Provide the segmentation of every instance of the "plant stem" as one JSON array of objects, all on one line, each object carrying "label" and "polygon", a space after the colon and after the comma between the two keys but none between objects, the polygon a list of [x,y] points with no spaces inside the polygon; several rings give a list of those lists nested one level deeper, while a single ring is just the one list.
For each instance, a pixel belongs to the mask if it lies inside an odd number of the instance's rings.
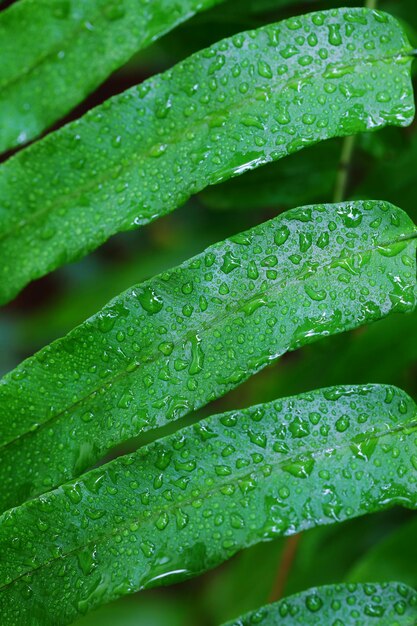
[{"label": "plant stem", "polygon": [[299,543],[301,538],[301,534],[297,534],[287,538],[285,543],[276,577],[267,602],[274,602],[278,600],[283,596],[288,578],[290,572],[296,555]]},{"label": "plant stem", "polygon": [[355,136],[349,136],[344,139],[342,149],[340,161],[337,175],[333,199],[335,203],[343,201],[345,195],[348,182],[350,165],[355,145]]}]

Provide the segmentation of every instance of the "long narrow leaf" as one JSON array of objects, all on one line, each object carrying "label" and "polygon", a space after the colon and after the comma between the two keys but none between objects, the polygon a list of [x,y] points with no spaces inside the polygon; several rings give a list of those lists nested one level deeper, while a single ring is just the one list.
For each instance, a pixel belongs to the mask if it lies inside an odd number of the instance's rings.
[{"label": "long narrow leaf", "polygon": [[110,100],[84,117],[15,156],[0,168],[0,303],[9,300],[29,281],[87,253],[116,232],[143,225],[176,208],[191,195],[209,185],[293,152],[324,139],[382,127],[388,124],[408,125],[415,111],[410,76],[410,46],[400,25],[387,14],[361,9],[340,9],[304,16],[235,36],[191,57],[170,71]]},{"label": "long narrow leaf", "polygon": [[0,68],[0,152],[34,138],[78,104],[113,72],[129,60],[131,56],[197,12],[217,4],[222,0],[154,0],[127,0],[110,2],[102,0],[21,0],[0,15],[0,46],[2,62]]},{"label": "long narrow leaf", "polygon": [[229,622],[223,626],[295,626],[372,626],[415,626],[417,622],[417,594],[415,590],[401,583],[369,584],[360,585],[350,584],[313,588],[252,612],[234,621]]},{"label": "long narrow leaf", "polygon": [[417,477],[414,466],[417,437],[417,406],[405,393],[391,386],[371,385],[363,387],[339,387],[320,390],[243,410],[212,417],[99,468],[51,492],[7,512],[0,518],[0,612],[3,626],[57,626],[68,623],[82,613],[123,594],[194,576],[218,564],[243,548],[284,534],[288,535],[317,525],[335,523],[397,504],[417,508]]},{"label": "long narrow leaf", "polygon": [[402,210],[382,202],[369,201],[336,205],[319,205],[295,209],[253,229],[214,246],[175,269],[128,290],[64,338],[43,349],[0,381],[0,505],[5,509],[72,477],[98,461],[111,447],[146,430],[165,424],[219,397],[286,352],[330,334],[335,334],[380,318],[393,311],[412,311],[416,300],[416,228]]}]

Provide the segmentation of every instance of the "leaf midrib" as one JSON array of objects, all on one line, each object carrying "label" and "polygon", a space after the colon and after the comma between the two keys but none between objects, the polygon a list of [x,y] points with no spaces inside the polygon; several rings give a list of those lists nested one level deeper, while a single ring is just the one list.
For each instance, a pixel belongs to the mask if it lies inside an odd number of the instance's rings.
[{"label": "leaf midrib", "polygon": [[[188,330],[185,335],[175,341],[174,346],[186,341],[200,332],[208,329],[215,325],[218,320],[222,321],[241,310],[248,302],[271,291],[296,284],[300,282],[306,282],[327,269],[337,265],[340,260],[351,260],[362,254],[375,252],[379,249],[417,237],[417,227],[416,230],[383,244],[377,244],[362,250],[356,250],[353,255],[333,258],[326,264],[315,267],[309,267],[314,271],[304,278],[305,266],[300,271],[292,280],[283,280],[277,283],[271,283],[265,290],[250,294],[250,297],[243,298],[237,302],[237,306],[221,312],[206,321],[197,329]],[[159,350],[153,350],[151,354],[145,355],[146,360],[139,364],[134,370],[124,369],[101,383],[100,385],[78,400],[41,423],[35,429],[26,431],[4,444],[0,445],[0,451],[28,437],[49,426],[63,415],[71,412],[81,406],[93,396],[110,384],[112,385],[122,379],[137,371],[141,365],[145,365],[151,362],[153,363],[164,356]],[[287,345],[280,354],[282,354],[290,348],[291,344],[288,340]]]},{"label": "leaf midrib", "polygon": [[[0,242],[12,237],[17,232],[23,229],[44,215],[72,205],[74,200],[106,181],[112,173],[121,168],[129,170],[141,159],[146,161],[150,156],[154,143],[161,139],[156,137],[155,142],[144,151],[135,151],[127,153],[122,161],[111,162],[110,166],[99,169],[99,175],[87,177],[85,183],[70,192],[55,196],[53,206],[47,205],[43,201],[41,209],[33,211],[21,219],[10,228],[0,233]],[[301,70],[297,77],[292,77],[278,84],[280,92],[301,80],[309,80],[321,75],[331,65],[346,69],[350,68],[354,69],[362,65],[375,65],[385,61],[394,60],[411,56],[405,48],[395,54],[373,58],[360,57],[353,63],[328,63],[314,71],[305,73]],[[174,145],[178,144],[186,132],[199,130],[204,124],[209,123],[210,119],[225,111],[229,114],[257,101],[254,95],[246,97],[240,93],[240,98],[225,109],[216,109],[198,119],[192,124],[182,127],[180,131],[171,134],[163,139],[163,143]],[[259,165],[268,163],[271,159],[268,155],[258,161]],[[10,163],[15,159],[20,159],[19,154],[11,158]],[[200,184],[195,192],[196,194],[200,189]],[[152,81],[162,75],[156,75]],[[145,218],[145,223],[152,220]],[[186,192],[184,200],[189,196]],[[159,214],[163,215],[167,210],[163,211]],[[74,122],[74,128],[78,122]],[[86,116],[90,115],[91,111]]]},{"label": "leaf midrib", "polygon": [[[274,472],[265,477],[262,470],[271,465],[277,474],[281,470],[282,466],[304,455],[317,461],[321,457],[347,448],[355,443],[353,437],[347,441],[335,446],[326,446],[318,449],[296,450],[285,458],[281,458],[275,463],[271,462],[256,466],[251,470],[247,467],[237,470],[233,478],[225,481],[220,481],[213,487],[197,495],[157,507],[151,515],[144,520],[144,524],[154,522],[162,512],[171,512],[193,504],[196,500],[207,499],[215,495],[225,487],[239,485],[239,482],[247,476],[258,476],[266,481],[271,480]],[[129,518],[121,525],[114,524],[110,530],[106,526],[103,533],[99,533],[93,538],[83,543],[75,548],[50,559],[36,567],[17,576],[7,584],[0,584],[0,591],[4,591],[25,576],[30,576],[57,561],[76,554],[98,541],[110,539],[116,531],[121,531],[128,528],[133,521],[138,521],[138,516]],[[417,413],[415,409],[408,422],[399,423],[392,429],[388,428],[375,433],[361,433],[356,434],[373,440],[377,440],[400,433],[406,430],[417,428]],[[64,495],[60,486],[60,495]],[[338,441],[337,435],[333,441]],[[340,434],[341,439],[344,434]]]}]

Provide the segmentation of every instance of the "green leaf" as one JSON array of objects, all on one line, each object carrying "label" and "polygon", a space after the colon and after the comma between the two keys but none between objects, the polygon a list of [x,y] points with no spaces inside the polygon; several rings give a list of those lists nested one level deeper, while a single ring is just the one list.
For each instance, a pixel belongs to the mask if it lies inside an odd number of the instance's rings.
[{"label": "green leaf", "polygon": [[190,196],[207,186],[279,158],[326,138],[392,125],[408,125],[412,120],[414,109],[410,72],[410,46],[399,24],[387,14],[363,9],[340,9],[295,18],[254,31],[237,35],[191,57],[171,70],[111,99],[82,118],[16,155],[0,168],[0,303],[9,300],[29,281],[85,254],[117,232],[143,225],[176,208]]},{"label": "green leaf", "polygon": [[379,626],[411,626],[417,624],[417,592],[401,583],[386,583],[381,585],[368,583],[363,585],[337,585],[313,588],[260,609],[228,623],[223,626],[253,626],[254,624],[264,626],[292,626],[296,624],[308,626],[371,626],[375,623]]},{"label": "green leaf", "polygon": [[2,63],[0,67],[0,118],[3,122],[0,128],[0,152],[34,138],[76,106],[114,71],[123,65],[136,53],[191,16],[220,2],[222,0],[156,0],[152,2],[145,0],[113,0],[109,2],[98,0],[21,0],[0,14],[0,48],[2,55]]},{"label": "green leaf", "polygon": [[404,392],[388,385],[331,388],[211,417],[90,472],[77,479],[9,511],[0,518],[0,610],[3,626],[44,626],[66,624],[88,610],[124,594],[194,576],[226,560],[242,548],[280,536],[366,514],[398,504],[412,508],[417,507],[417,477],[412,461],[417,439],[417,406]]},{"label": "green leaf", "polygon": [[30,358],[0,381],[0,456],[1,506],[6,509],[83,471],[120,442],[178,418],[226,393],[287,351],[326,336],[353,328],[380,318],[393,311],[411,311],[416,303],[416,228],[403,211],[383,202],[370,201],[335,205],[320,205],[294,209],[253,229],[216,245],[176,268],[123,293],[79,327]]},{"label": "green leaf", "polygon": [[[417,544],[415,539],[417,531],[417,519],[415,518],[391,534],[365,554],[350,571],[347,579],[351,581],[362,581],[367,580],[382,581],[387,580],[390,576],[396,577],[400,575],[402,580],[415,587],[417,586],[417,573],[415,565],[417,557]],[[413,461],[417,466],[417,458],[414,454]]]}]

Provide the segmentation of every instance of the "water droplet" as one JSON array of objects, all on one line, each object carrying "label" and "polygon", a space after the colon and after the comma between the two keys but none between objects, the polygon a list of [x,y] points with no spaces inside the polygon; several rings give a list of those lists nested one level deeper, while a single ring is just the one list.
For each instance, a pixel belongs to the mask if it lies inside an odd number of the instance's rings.
[{"label": "water droplet", "polygon": [[143,290],[137,294],[137,298],[145,311],[152,315],[157,313],[161,311],[163,307],[163,301],[161,297],[157,295],[154,289],[150,286],[143,288]]},{"label": "water droplet", "polygon": [[85,576],[89,575],[97,566],[96,557],[97,559],[97,548],[95,544],[92,548],[88,547],[79,552],[77,556],[80,568]]},{"label": "water droplet", "polygon": [[191,356],[192,360],[189,369],[189,374],[194,375],[198,374],[203,369],[204,357],[204,353],[201,347],[201,340],[199,335],[195,335],[190,339],[191,349]]},{"label": "water droplet", "polygon": [[317,594],[312,594],[314,595],[308,595],[306,599],[306,606],[308,610],[312,612],[316,612],[320,610],[321,609],[323,605],[323,601],[322,600]]},{"label": "water droplet", "polygon": [[329,35],[328,40],[330,45],[336,46],[340,46],[342,43],[342,38],[340,32],[340,24],[330,24],[328,25]]},{"label": "water droplet", "polygon": [[266,61],[262,60],[258,61],[258,74],[262,77],[269,79],[273,78],[273,74],[272,70],[270,66]]},{"label": "water droplet", "polygon": [[314,468],[315,462],[313,458],[306,455],[302,455],[297,459],[293,461],[285,462],[282,466],[283,470],[298,478],[308,478],[311,474]]},{"label": "water droplet", "polygon": [[229,252],[227,252],[224,257],[223,260],[223,264],[221,268],[222,271],[226,274],[228,274],[238,267],[240,267],[240,261],[233,253]]}]

